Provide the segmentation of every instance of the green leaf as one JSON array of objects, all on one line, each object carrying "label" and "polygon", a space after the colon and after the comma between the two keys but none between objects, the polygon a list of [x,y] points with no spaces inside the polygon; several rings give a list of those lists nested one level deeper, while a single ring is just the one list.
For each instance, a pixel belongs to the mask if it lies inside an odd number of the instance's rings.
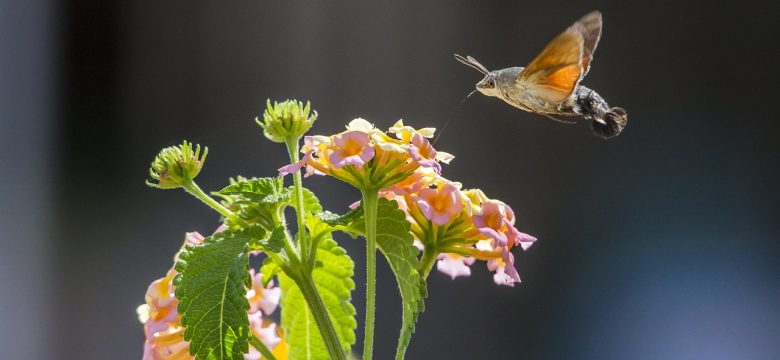
[{"label": "green leaf", "polygon": [[[396,353],[396,359],[403,359],[413,333],[418,316],[424,309],[424,299],[427,295],[427,286],[418,271],[420,264],[418,259],[419,249],[414,246],[412,237],[409,230],[410,226],[403,211],[399,209],[396,202],[381,198],[378,203],[377,220],[377,245],[387,260],[396,277],[402,300],[402,326]],[[347,225],[348,229],[355,232],[363,233],[365,228],[365,220],[361,217]]]},{"label": "green leaf", "polygon": [[185,327],[184,339],[189,341],[189,352],[199,360],[244,360],[243,354],[248,351],[247,339],[250,334],[247,312],[249,304],[246,298],[246,288],[250,285],[248,253],[248,244],[264,230],[254,227],[246,230],[227,230],[206,238],[201,245],[186,245],[176,265],[176,270],[180,273],[175,279],[176,290],[175,295],[180,301],[177,309],[182,316],[181,324]]},{"label": "green leaf", "polygon": [[[316,266],[312,273],[314,281],[335,328],[345,352],[348,352],[355,340],[355,335],[354,331],[357,325],[355,318],[355,309],[351,302],[351,293],[355,285],[352,279],[354,272],[354,264],[343,248],[339,247],[335,241],[329,237],[320,241],[317,253],[317,263],[322,265]],[[300,290],[292,279],[283,273],[278,273],[279,281],[282,290],[281,307],[281,324],[290,348],[289,359],[329,359],[328,353],[313,316]]]},{"label": "green leaf", "polygon": [[252,225],[247,228],[241,228],[229,230],[232,235],[249,239],[250,250],[261,250],[269,252],[278,253],[284,247],[284,228],[280,226],[276,228],[270,233],[260,226],[256,225]]},{"label": "green leaf", "polygon": [[[365,236],[365,225],[363,219],[363,210],[362,205],[343,215],[339,215],[328,211],[321,212],[313,215],[316,221],[309,221],[318,223],[318,227],[327,226],[330,231],[341,231],[355,238],[358,236]],[[309,225],[311,229],[316,227]]]},{"label": "green leaf", "polygon": [[268,257],[263,260],[263,264],[260,269],[260,273],[262,274],[262,282],[264,287],[267,287],[270,282],[273,278],[275,276],[281,272],[281,268],[269,257]]},{"label": "green leaf", "polygon": [[351,233],[351,235],[362,234],[365,230],[363,221],[360,224],[360,228],[356,223],[357,221],[362,220],[363,212],[362,205],[357,208],[343,215],[338,215],[328,211],[317,213],[316,215],[320,220],[329,225],[340,230]]},{"label": "green leaf", "polygon": [[282,178],[279,177],[275,178],[254,178],[233,183],[216,193],[224,199],[227,207],[238,214],[241,218],[250,223],[256,223],[268,230],[273,230],[276,226],[276,222],[281,208],[288,205],[292,199],[292,193],[290,189],[284,187]]},{"label": "green leaf", "polygon": [[265,250],[277,253],[284,247],[285,239],[285,226],[276,226],[268,237],[268,238],[263,241],[258,241],[253,239],[252,246],[254,250]]}]

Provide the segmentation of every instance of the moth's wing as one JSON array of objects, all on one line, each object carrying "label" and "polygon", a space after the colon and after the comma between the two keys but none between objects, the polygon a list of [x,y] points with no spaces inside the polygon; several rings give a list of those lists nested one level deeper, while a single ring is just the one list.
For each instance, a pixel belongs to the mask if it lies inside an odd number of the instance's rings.
[{"label": "moth's wing", "polygon": [[551,41],[545,48],[519,75],[517,80],[526,89],[534,95],[550,102],[560,102],[569,97],[587,71],[600,36],[601,22],[601,14],[596,11],[585,16]]},{"label": "moth's wing", "polygon": [[574,90],[582,75],[582,59],[584,40],[581,34],[567,30],[552,40],[545,48],[519,75],[517,81],[519,86],[537,97],[552,103],[560,102],[568,98]]},{"label": "moth's wing", "polygon": [[600,11],[593,11],[583,17],[566,30],[579,33],[583,36],[584,44],[582,58],[583,77],[587,74],[601,35],[602,25],[602,17]]}]

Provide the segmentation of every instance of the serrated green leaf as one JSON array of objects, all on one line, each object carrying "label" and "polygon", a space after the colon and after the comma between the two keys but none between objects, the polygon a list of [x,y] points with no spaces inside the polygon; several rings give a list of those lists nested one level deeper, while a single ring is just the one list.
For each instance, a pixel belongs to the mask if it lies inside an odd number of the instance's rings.
[{"label": "serrated green leaf", "polygon": [[263,264],[260,269],[260,273],[262,274],[262,282],[264,287],[267,287],[270,282],[273,278],[275,276],[281,272],[281,268],[270,258],[268,257],[263,260]]},{"label": "serrated green leaf", "polygon": [[[343,215],[339,215],[326,211],[315,214],[320,220],[334,227],[343,227],[339,229],[345,231],[354,229],[354,231],[361,234],[365,230],[364,227],[359,227],[354,223],[362,219],[363,213],[362,205]],[[364,226],[363,222],[360,226]]]},{"label": "serrated green leaf", "polygon": [[310,214],[306,218],[306,227],[310,235],[313,239],[318,240],[323,237],[330,237],[335,228],[322,220],[318,215],[324,213],[319,213],[317,214]]},{"label": "serrated green leaf", "polygon": [[189,352],[198,360],[243,360],[248,348],[247,338],[250,334],[247,312],[249,304],[246,298],[246,288],[250,285],[248,253],[248,245],[254,235],[258,235],[261,230],[252,228],[245,230],[227,230],[206,238],[201,245],[187,245],[180,255],[176,267],[180,274],[175,279],[176,290],[175,295],[180,301],[177,309],[182,316],[181,324],[185,327],[184,339],[189,341]]},{"label": "serrated green leaf", "polygon": [[284,247],[284,228],[280,226],[276,228],[270,233],[262,227],[258,225],[252,225],[249,227],[230,230],[234,235],[249,239],[250,249],[253,250],[260,250],[277,253]]},{"label": "serrated green leaf", "polygon": [[224,195],[229,195],[240,196],[247,200],[259,203],[268,204],[273,204],[281,202],[288,202],[291,195],[291,191],[283,187],[282,178],[253,178],[246,180],[237,182],[226,187],[218,192]]},{"label": "serrated green leaf", "polygon": [[267,240],[264,244],[261,243],[260,245],[265,247],[266,249],[274,252],[278,252],[284,247],[285,237],[285,226],[277,226],[271,233]]},{"label": "serrated green leaf", "polygon": [[[403,359],[411,338],[418,316],[424,309],[424,299],[427,295],[427,288],[418,271],[420,266],[418,257],[419,249],[414,246],[413,239],[409,231],[410,225],[403,211],[399,209],[396,202],[381,198],[378,203],[377,220],[377,245],[387,260],[394,274],[397,281],[402,300],[402,327],[396,354],[396,359]],[[364,218],[360,217],[355,221],[351,222],[347,228],[353,231],[362,233],[361,229],[365,229]]]},{"label": "serrated green leaf", "polygon": [[284,187],[282,178],[253,178],[248,180],[236,181],[223,189],[216,193],[228,203],[230,209],[238,214],[241,218],[250,223],[256,223],[268,230],[273,230],[276,226],[274,219],[278,216],[279,209],[288,205],[292,199],[292,194],[290,189]]},{"label": "serrated green leaf", "polygon": [[[315,267],[312,273],[314,281],[335,328],[344,350],[347,353],[356,340],[354,331],[357,325],[355,318],[355,309],[351,302],[351,293],[355,285],[352,279],[354,272],[354,264],[344,249],[338,246],[335,241],[328,237],[320,242],[317,252],[318,263],[328,265]],[[289,359],[329,359],[328,353],[313,316],[300,290],[292,279],[283,273],[279,273],[278,277],[282,291],[281,308],[281,325],[285,332],[286,339],[290,346]]]}]

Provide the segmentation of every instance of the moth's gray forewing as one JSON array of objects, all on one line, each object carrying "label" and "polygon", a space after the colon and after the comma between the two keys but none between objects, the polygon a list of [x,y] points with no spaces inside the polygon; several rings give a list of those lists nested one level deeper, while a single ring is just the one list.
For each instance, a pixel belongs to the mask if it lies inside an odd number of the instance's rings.
[{"label": "moth's gray forewing", "polygon": [[588,72],[596,49],[601,36],[602,24],[602,14],[598,11],[594,11],[584,16],[570,27],[566,30],[579,33],[583,38],[584,42],[582,58],[582,73],[581,78],[583,78]]}]

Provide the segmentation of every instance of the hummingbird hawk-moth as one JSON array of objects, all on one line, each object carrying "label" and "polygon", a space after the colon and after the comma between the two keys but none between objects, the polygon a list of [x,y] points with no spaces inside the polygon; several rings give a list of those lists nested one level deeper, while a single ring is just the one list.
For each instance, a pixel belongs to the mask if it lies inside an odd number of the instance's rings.
[{"label": "hummingbird hawk-moth", "polygon": [[484,78],[476,84],[476,89],[484,95],[498,97],[513,106],[525,111],[546,116],[554,120],[565,122],[553,116],[579,116],[591,122],[592,133],[602,138],[607,139],[617,136],[627,124],[627,114],[624,109],[617,107],[610,107],[604,99],[593,90],[581,85],[580,82],[588,72],[601,35],[602,17],[600,12],[595,11],[586,15],[552,40],[535,59],[525,67],[514,67],[491,71],[470,56],[465,57],[455,54],[457,60],[483,74]]}]

